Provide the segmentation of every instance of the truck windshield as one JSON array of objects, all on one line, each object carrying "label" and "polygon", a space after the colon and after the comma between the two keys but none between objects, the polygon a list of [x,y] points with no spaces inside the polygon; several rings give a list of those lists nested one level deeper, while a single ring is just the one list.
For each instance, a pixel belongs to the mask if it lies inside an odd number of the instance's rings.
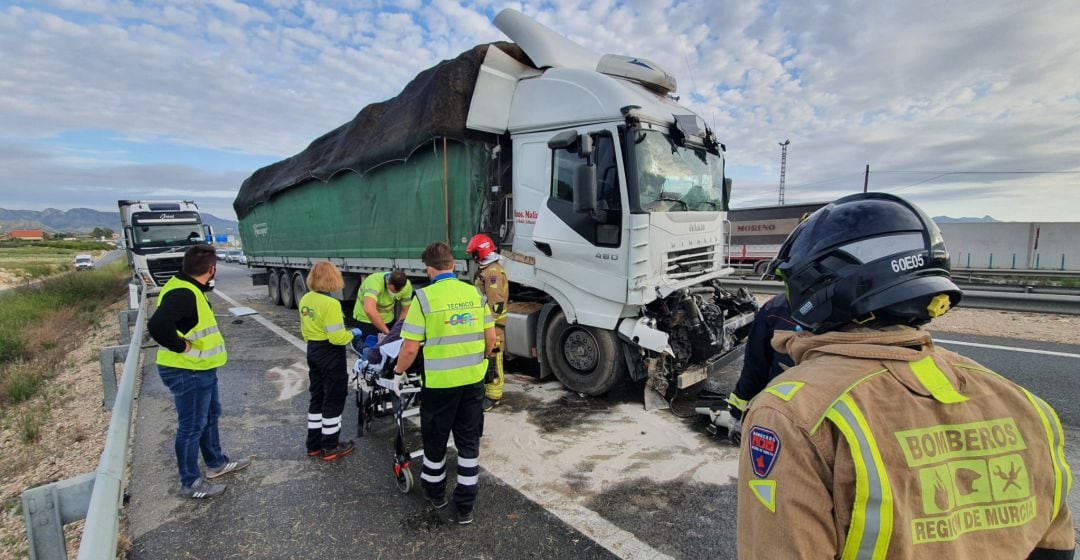
[{"label": "truck windshield", "polygon": [[701,148],[688,145],[679,147],[668,135],[656,130],[641,130],[634,133],[635,152],[637,163],[640,208],[652,212],[691,211],[707,211],[722,210],[724,165],[722,158]]},{"label": "truck windshield", "polygon": [[200,223],[190,224],[137,225],[133,228],[136,245],[143,247],[152,246],[177,246],[188,245],[203,241]]}]

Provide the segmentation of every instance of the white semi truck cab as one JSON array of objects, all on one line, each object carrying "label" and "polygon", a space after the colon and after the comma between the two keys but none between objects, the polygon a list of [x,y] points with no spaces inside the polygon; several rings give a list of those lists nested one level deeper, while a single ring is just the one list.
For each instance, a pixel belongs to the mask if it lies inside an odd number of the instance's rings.
[{"label": "white semi truck cab", "polygon": [[202,219],[195,201],[154,201],[120,200],[118,204],[123,228],[124,244],[129,263],[133,270],[133,282],[140,285],[150,294],[156,294],[165,283],[181,269],[184,252],[193,245],[213,243],[213,231],[211,227],[202,223]]},{"label": "white semi truck cab", "polygon": [[510,136],[512,148],[512,187],[500,207],[513,209],[503,223],[488,222],[500,237],[505,267],[514,290],[507,326],[507,353],[540,358],[542,374],[553,373],[572,390],[597,395],[609,389],[624,371],[663,395],[703,380],[744,337],[757,306],[748,292],[729,293],[716,280],[732,273],[725,256],[729,231],[726,215],[732,182],[725,178],[724,147],[700,117],[677,103],[675,78],[648,60],[617,55],[596,55],[518,12],[501,11],[494,23],[528,55],[535,67],[524,65],[493,46],[489,49],[472,98],[467,125],[470,129]]}]

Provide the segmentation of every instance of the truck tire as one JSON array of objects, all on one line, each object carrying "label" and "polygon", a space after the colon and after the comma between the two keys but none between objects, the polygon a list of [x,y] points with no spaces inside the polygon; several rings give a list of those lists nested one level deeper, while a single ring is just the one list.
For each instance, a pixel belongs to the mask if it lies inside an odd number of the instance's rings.
[{"label": "truck tire", "polygon": [[287,269],[283,269],[279,275],[279,288],[282,304],[284,307],[292,309],[296,308],[297,301],[294,299],[292,287],[292,275]]},{"label": "truck tire", "polygon": [[307,288],[304,274],[302,272],[296,272],[292,281],[292,290],[294,302],[298,303],[303,296],[307,293]]},{"label": "truck tire", "polygon": [[625,362],[620,352],[618,339],[613,331],[586,326],[569,324],[562,312],[556,312],[548,321],[544,341],[544,354],[556,376],[569,390],[590,396],[603,395],[625,376]]},{"label": "truck tire", "polygon": [[273,305],[281,305],[282,301],[280,287],[280,272],[276,269],[272,269],[269,273],[267,282],[269,299]]},{"label": "truck tire", "polygon": [[754,268],[754,275],[759,277],[765,274],[770,261],[766,260],[762,260],[755,263]]}]

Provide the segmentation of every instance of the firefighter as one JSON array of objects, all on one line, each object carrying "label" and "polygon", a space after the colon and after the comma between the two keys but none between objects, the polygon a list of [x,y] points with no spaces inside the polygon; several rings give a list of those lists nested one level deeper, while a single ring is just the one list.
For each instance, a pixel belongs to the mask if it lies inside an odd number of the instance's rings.
[{"label": "firefighter", "polygon": [[756,314],[746,340],[743,364],[735,389],[727,399],[730,417],[727,424],[729,437],[734,443],[739,444],[741,436],[741,418],[750,400],[766,387],[767,383],[794,364],[789,356],[775,351],[770,342],[777,331],[796,330],[799,326],[791,319],[786,297],[782,294],[773,297],[760,308]]},{"label": "firefighter", "polygon": [[478,264],[478,271],[474,279],[475,285],[487,299],[487,303],[495,320],[496,344],[492,355],[488,356],[488,369],[485,379],[485,389],[484,410],[489,411],[498,405],[503,395],[504,374],[503,350],[505,338],[505,321],[509,299],[509,288],[506,273],[500,262],[501,258],[495,250],[495,244],[487,235],[477,234],[469,241],[466,250]]},{"label": "firefighter", "polygon": [[457,484],[453,494],[458,523],[464,525],[471,523],[478,488],[480,431],[483,417],[484,379],[487,368],[487,359],[495,345],[494,321],[483,297],[474,286],[455,279],[453,253],[445,243],[435,242],[426,248],[422,256],[431,284],[417,291],[402,329],[403,345],[394,371],[397,382],[413,363],[423,342],[423,382],[420,411],[424,456],[421,478],[425,496],[438,510],[446,506],[446,446],[451,431],[458,451],[457,468]]},{"label": "firefighter", "polygon": [[354,449],[353,441],[340,441],[341,419],[347,395],[348,368],[345,347],[356,336],[360,334],[360,329],[346,330],[340,302],[328,294],[342,289],[344,284],[341,272],[332,262],[315,262],[306,279],[309,290],[298,303],[303,338],[307,344],[307,361],[309,369],[309,399],[306,446],[308,456],[327,461],[334,461],[351,453]]},{"label": "firefighter", "polygon": [[1072,479],[1064,453],[1063,428],[1053,409],[1042,399],[977,363],[936,346],[922,326],[957,305],[962,293],[950,280],[949,257],[938,228],[921,210],[899,197],[881,192],[847,196],[819,210],[790,234],[775,262],[775,273],[784,281],[793,318],[804,331],[776,333],[773,348],[790,356],[796,365],[775,379],[751,403],[744,421],[738,488],[738,553],[740,559],[807,558],[881,559],[886,558],[1073,558],[1074,532],[1067,501]]}]

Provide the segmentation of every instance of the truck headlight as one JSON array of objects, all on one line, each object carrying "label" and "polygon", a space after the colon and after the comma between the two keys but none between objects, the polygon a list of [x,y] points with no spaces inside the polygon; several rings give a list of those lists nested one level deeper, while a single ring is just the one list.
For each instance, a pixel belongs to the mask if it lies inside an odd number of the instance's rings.
[{"label": "truck headlight", "polygon": [[146,271],[142,271],[140,272],[142,279],[143,283],[148,286],[154,286],[155,284],[152,276]]}]

